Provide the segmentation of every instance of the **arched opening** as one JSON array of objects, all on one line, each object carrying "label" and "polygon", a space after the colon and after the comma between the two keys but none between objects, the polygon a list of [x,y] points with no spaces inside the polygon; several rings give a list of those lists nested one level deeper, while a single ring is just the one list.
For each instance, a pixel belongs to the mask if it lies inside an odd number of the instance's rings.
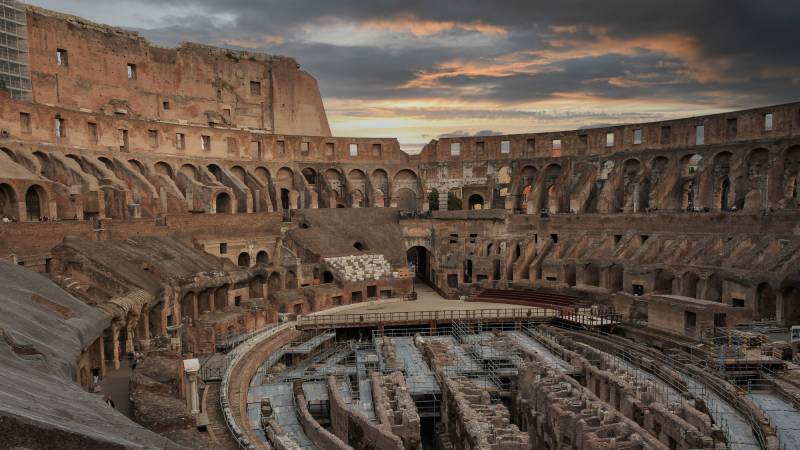
[{"label": "arched opening", "polygon": [[[161,301],[151,308],[147,315],[148,325],[149,325],[150,337],[156,336],[164,334],[164,330],[162,330],[161,321],[161,312],[163,304]],[[120,333],[120,337],[127,335],[127,333]]]},{"label": "arched opening", "polygon": [[213,294],[214,288],[210,288],[201,292],[198,296],[198,309],[201,314],[208,311],[211,311],[213,306]]},{"label": "arched opening", "polygon": [[256,256],[256,263],[262,263],[266,265],[270,264],[269,263],[269,256],[267,252],[265,251],[259,251]]},{"label": "arched opening", "polygon": [[235,175],[238,179],[244,183],[245,183],[246,179],[246,173],[244,169],[240,166],[234,166],[230,168],[230,172]]},{"label": "arched opening", "polygon": [[216,97],[217,100],[220,101],[222,100],[222,92],[221,90],[217,90]]},{"label": "arched opening", "polygon": [[108,170],[113,171],[111,172],[116,172],[116,168],[115,165],[109,158],[105,157],[99,157],[98,160],[104,164]]},{"label": "arched opening", "polygon": [[290,197],[289,199],[290,191],[287,189],[281,189],[281,202],[282,208],[284,211],[284,213],[288,213],[290,209]]},{"label": "arched opening", "polygon": [[355,242],[354,245],[353,245],[356,250],[360,251],[364,251],[364,244],[360,242]]},{"label": "arched opening", "polygon": [[315,283],[320,282],[320,280],[321,282],[319,269],[315,268],[314,268],[312,272],[312,277]]},{"label": "arched opening", "polygon": [[145,174],[144,166],[138,161],[133,159],[128,161],[131,168],[135,171],[144,176]]},{"label": "arched opening", "polygon": [[230,285],[226,284],[216,289],[214,293],[214,301],[215,309],[222,309],[228,305],[228,293]]},{"label": "arched opening", "polygon": [[540,207],[547,211],[556,212],[560,211],[558,205],[556,204],[552,211],[550,207],[550,200],[554,195],[554,191],[553,189],[561,172],[561,166],[557,164],[552,164],[546,168],[544,173],[543,188],[544,195],[541,196],[542,200]]},{"label": "arched opening", "polygon": [[38,186],[31,186],[27,191],[25,196],[26,210],[26,217],[28,221],[38,221],[42,214],[42,203],[44,203],[40,192],[44,190]]},{"label": "arched opening", "polygon": [[322,282],[328,284],[328,283],[332,283],[334,282],[334,278],[333,274],[329,271],[328,272],[327,270],[323,272],[323,277]]},{"label": "arched opening", "polygon": [[776,317],[776,296],[773,289],[769,283],[764,282],[758,285],[756,290],[757,304],[757,310],[758,318],[763,321],[768,320],[774,320]]},{"label": "arched opening", "polygon": [[384,191],[380,189],[376,189],[375,194],[375,200],[374,202],[376,207],[386,207],[385,195]]},{"label": "arched opening", "polygon": [[286,276],[285,283],[286,289],[297,289],[298,287],[298,283],[296,274],[292,271],[288,271]]},{"label": "arched opening", "polygon": [[716,200],[716,204],[720,206],[719,207],[721,211],[726,211],[728,206],[728,198],[730,191],[730,180],[726,177],[719,181],[718,195]]},{"label": "arched opening", "polygon": [[240,267],[249,267],[250,265],[250,257],[249,253],[245,252],[244,252],[239,255],[237,265]]},{"label": "arched opening", "polygon": [[249,298],[266,298],[264,288],[266,281],[264,277],[259,274],[251,279],[249,286]]},{"label": "arched opening", "polygon": [[616,265],[612,265],[609,269],[609,292],[614,293],[618,292],[623,291],[623,280],[624,270],[622,266]]},{"label": "arched opening", "polygon": [[302,229],[308,229],[309,227],[307,223],[302,223],[299,228]]},{"label": "arched opening", "polygon": [[463,210],[462,203],[462,192],[460,188],[453,188],[448,191],[448,199],[447,210]]},{"label": "arched opening", "polygon": [[196,321],[196,317],[197,319],[194,309],[194,304],[195,292],[187,292],[184,296],[180,303],[180,317],[189,317]]},{"label": "arched opening", "polygon": [[0,148],[0,152],[1,151],[7,155],[13,162],[18,163],[17,157],[16,156],[10,149],[6,148]]},{"label": "arched opening", "polygon": [[722,302],[722,277],[717,274],[712,274],[707,281],[706,296],[705,300],[717,302]]},{"label": "arched opening", "polygon": [[472,278],[473,270],[473,263],[471,259],[468,259],[464,261],[464,283],[469,283],[473,282]]},{"label": "arched opening", "polygon": [[698,153],[693,155],[687,155],[682,158],[680,162],[681,164],[681,176],[684,177],[689,176],[693,176],[699,169],[699,165],[702,158]]},{"label": "arched opening", "polygon": [[411,189],[405,188],[401,189],[397,192],[398,202],[398,208],[403,211],[410,212],[417,212],[417,203],[416,194]]},{"label": "arched opening", "polygon": [[674,278],[674,274],[670,271],[661,269],[658,272],[655,279],[654,287],[654,291],[664,294],[672,294],[672,285]]},{"label": "arched opening", "polygon": [[694,190],[695,184],[694,179],[684,182],[678,194],[679,195],[678,202],[682,207],[686,209],[690,208],[694,206],[695,188]]},{"label": "arched opening", "polygon": [[269,171],[264,167],[258,167],[252,172],[255,176],[263,185],[267,186],[271,184],[271,177]]},{"label": "arched opening", "polygon": [[599,276],[599,268],[596,264],[592,263],[587,265],[584,271],[584,284],[591,286],[599,286],[600,277]]},{"label": "arched opening", "polygon": [[515,262],[520,259],[521,253],[521,247],[519,244],[515,244],[514,249],[513,256],[513,260],[511,261]]},{"label": "arched opening", "polygon": [[211,164],[207,166],[207,170],[212,174],[217,182],[221,182],[222,180],[222,171],[219,166],[218,166],[214,164]]},{"label": "arched opening", "polygon": [[363,195],[361,191],[357,189],[351,192],[351,203],[352,207],[359,207],[359,208],[363,207]]},{"label": "arched opening", "polygon": [[784,156],[784,174],[785,180],[784,193],[784,197],[789,198],[797,198],[797,182],[798,174],[800,171],[800,146],[796,145],[788,148]]},{"label": "arched opening", "polygon": [[269,277],[267,282],[268,288],[268,293],[273,293],[281,290],[281,280],[280,276],[278,272],[273,272]]},{"label": "arched opening", "polygon": [[493,243],[489,242],[486,248],[486,256],[491,255],[494,248]]},{"label": "arched opening", "polygon": [[337,208],[345,208],[347,207],[343,204],[339,203],[338,205],[337,203]]},{"label": "arched opening", "polygon": [[423,277],[428,278],[429,273],[428,272],[429,261],[428,250],[422,246],[415,246],[407,250],[407,259],[411,267],[412,271],[423,276]]},{"label": "arched opening", "polygon": [[430,211],[437,211],[440,209],[439,200],[439,192],[437,188],[429,189],[427,196]]},{"label": "arched opening", "polygon": [[683,290],[682,295],[685,297],[696,298],[696,291],[698,279],[698,275],[693,272],[686,272],[683,277]]},{"label": "arched opening", "polygon": [[569,263],[564,266],[564,277],[563,282],[567,284],[570,288],[576,285],[576,268],[574,263]]},{"label": "arched opening", "polygon": [[227,214],[231,212],[231,198],[226,192],[222,192],[217,195],[215,202],[216,209],[215,210],[217,214]]},{"label": "arched opening", "polygon": [[172,177],[172,169],[167,163],[163,162],[157,162],[154,166],[154,170],[156,174],[160,174],[165,176],[171,179]]},{"label": "arched opening", "polygon": [[469,197],[468,202],[468,206],[470,210],[479,210],[483,208],[484,201],[482,196],[478,194],[474,194]]},{"label": "arched opening", "polygon": [[8,184],[2,183],[4,184],[0,184],[0,214],[1,214],[9,218],[14,217],[19,213],[15,212],[16,204],[16,196],[14,191],[12,187]]},{"label": "arched opening", "polygon": [[800,325],[800,292],[798,289],[791,287],[787,287],[782,292],[782,296],[785,313],[783,322],[785,326],[789,326]]},{"label": "arched opening", "polygon": [[498,179],[498,184],[506,184],[510,183],[511,179],[511,175],[512,171],[510,167],[504,166],[499,169],[497,173]]},{"label": "arched opening", "polygon": [[311,168],[306,168],[302,170],[302,174],[306,181],[309,185],[315,185],[316,181],[317,175],[315,170]]}]

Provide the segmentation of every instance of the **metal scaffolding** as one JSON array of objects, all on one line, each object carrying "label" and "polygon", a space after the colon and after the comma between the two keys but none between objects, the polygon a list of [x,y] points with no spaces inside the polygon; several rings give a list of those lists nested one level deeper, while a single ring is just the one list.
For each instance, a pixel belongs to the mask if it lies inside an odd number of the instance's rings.
[{"label": "metal scaffolding", "polygon": [[30,64],[25,4],[16,0],[0,0],[0,88],[10,89],[12,99],[30,102],[32,98]]}]

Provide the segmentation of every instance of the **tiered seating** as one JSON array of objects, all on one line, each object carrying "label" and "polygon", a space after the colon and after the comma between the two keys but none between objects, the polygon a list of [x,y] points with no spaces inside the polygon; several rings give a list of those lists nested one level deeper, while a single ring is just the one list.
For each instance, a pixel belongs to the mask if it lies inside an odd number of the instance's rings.
[{"label": "tiered seating", "polygon": [[466,301],[474,301],[511,304],[523,306],[530,306],[557,309],[573,310],[585,306],[582,297],[572,296],[531,291],[487,289],[482,291],[475,293],[468,297]]},{"label": "tiered seating", "polygon": [[335,273],[345,282],[354,282],[395,278],[399,277],[398,272],[393,272],[389,263],[385,261],[383,255],[378,254],[374,255],[366,255],[338,257],[324,258],[323,260],[330,268]]}]

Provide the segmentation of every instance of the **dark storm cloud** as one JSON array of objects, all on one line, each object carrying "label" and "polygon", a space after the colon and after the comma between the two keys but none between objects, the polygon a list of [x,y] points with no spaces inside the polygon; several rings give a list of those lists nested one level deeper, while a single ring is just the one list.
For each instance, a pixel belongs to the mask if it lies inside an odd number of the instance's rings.
[{"label": "dark storm cloud", "polygon": [[[192,11],[190,16],[163,16],[138,30],[152,40],[168,46],[186,40],[253,50],[296,57],[304,69],[317,78],[324,99],[372,102],[410,102],[437,99],[469,107],[469,103],[492,102],[501,110],[486,113],[502,115],[504,109],[571,96],[602,102],[668,103],[733,108],[792,101],[800,99],[800,48],[792,34],[800,17],[800,2],[753,1],[618,1],[613,3],[584,0],[570,2],[461,0],[457,3],[441,1],[268,0],[139,0],[141,15],[164,8]],[[92,19],[93,5],[126,4],[120,0],[34,0],[30,2]],[[383,32],[383,37],[347,43],[350,34]],[[342,30],[333,40],[320,42],[320,31],[338,29]],[[126,26],[124,16],[112,25]],[[342,113],[358,115],[356,110]]]}]

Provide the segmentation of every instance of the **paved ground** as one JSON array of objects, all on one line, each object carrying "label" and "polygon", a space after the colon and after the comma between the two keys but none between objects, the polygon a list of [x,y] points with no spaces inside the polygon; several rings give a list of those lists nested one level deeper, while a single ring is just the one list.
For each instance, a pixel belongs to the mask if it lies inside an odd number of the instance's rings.
[{"label": "paved ground", "polygon": [[98,383],[103,391],[99,394],[104,400],[110,395],[115,404],[116,409],[127,417],[132,418],[130,411],[130,405],[129,382],[132,372],[128,365],[127,359],[121,362],[119,370],[114,370],[112,365],[107,365],[106,377]]},{"label": "paved ground", "polygon": [[[414,288],[418,295],[418,299],[415,301],[388,303],[383,305],[371,305],[367,304],[362,307],[350,309],[346,311],[338,313],[334,312],[330,314],[356,314],[394,312],[431,311],[456,310],[505,309],[540,309],[515,305],[481,302],[466,302],[459,300],[447,300],[442,298],[437,294],[426,284],[418,279],[414,278]],[[322,312],[321,315],[328,315]]]}]

